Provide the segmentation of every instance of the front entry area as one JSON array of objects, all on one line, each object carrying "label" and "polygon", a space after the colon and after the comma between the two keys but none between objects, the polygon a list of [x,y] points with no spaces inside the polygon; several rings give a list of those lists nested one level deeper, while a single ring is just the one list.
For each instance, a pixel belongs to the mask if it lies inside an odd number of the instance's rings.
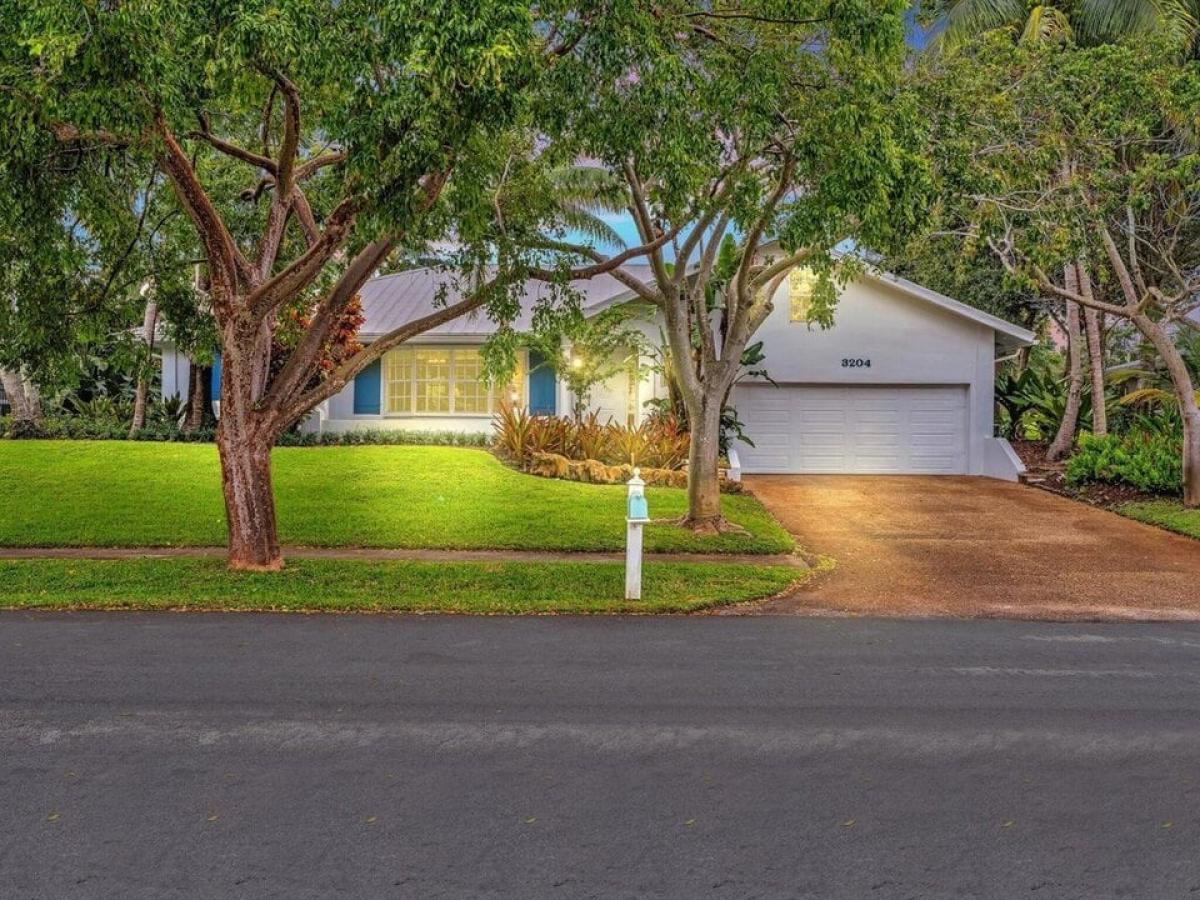
[{"label": "front entry area", "polygon": [[779,474],[965,474],[968,470],[968,389],[966,385],[928,386],[840,386],[752,384],[737,387],[733,402],[754,446],[739,443],[738,450],[744,472]]}]

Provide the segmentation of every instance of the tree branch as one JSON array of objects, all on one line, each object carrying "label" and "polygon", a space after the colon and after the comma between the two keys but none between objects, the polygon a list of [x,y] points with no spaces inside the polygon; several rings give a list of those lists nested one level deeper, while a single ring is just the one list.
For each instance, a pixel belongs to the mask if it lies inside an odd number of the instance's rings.
[{"label": "tree branch", "polygon": [[327,219],[325,228],[318,240],[310,245],[307,250],[276,275],[255,288],[246,298],[246,303],[253,318],[260,319],[310,284],[319,274],[347,238],[352,227],[356,210],[356,203],[348,198],[338,205]]},{"label": "tree branch", "polygon": [[227,315],[233,312],[230,301],[239,284],[250,284],[253,280],[253,271],[237,247],[217,210],[198,179],[189,159],[180,146],[160,110],[155,110],[155,127],[164,146],[164,152],[159,154],[159,165],[172,181],[176,194],[196,229],[209,261],[210,280],[213,284],[214,310]]},{"label": "tree branch", "polygon": [[188,137],[203,141],[225,155],[276,175],[277,169],[275,161],[269,157],[261,155],[219,137],[211,132],[207,118],[201,115],[201,129],[188,132]]}]

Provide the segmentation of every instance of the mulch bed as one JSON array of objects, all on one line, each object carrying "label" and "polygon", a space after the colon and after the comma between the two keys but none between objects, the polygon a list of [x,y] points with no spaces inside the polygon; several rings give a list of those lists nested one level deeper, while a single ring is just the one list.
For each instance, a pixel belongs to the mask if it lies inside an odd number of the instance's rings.
[{"label": "mulch bed", "polygon": [[1049,442],[1012,440],[1011,444],[1028,471],[1020,478],[1025,483],[1090,505],[1111,509],[1132,502],[1163,500],[1164,495],[1145,492],[1128,485],[1114,484],[1098,484],[1070,485],[1066,482],[1064,462],[1047,462],[1044,456]]}]

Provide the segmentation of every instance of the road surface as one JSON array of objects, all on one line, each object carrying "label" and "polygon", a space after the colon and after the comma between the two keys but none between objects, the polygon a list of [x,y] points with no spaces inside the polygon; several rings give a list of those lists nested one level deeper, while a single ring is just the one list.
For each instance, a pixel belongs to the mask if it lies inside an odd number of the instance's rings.
[{"label": "road surface", "polygon": [[1162,898],[1200,896],[1200,626],[779,618],[537,618],[2,613],[0,617],[0,896],[7,898],[585,898]]}]

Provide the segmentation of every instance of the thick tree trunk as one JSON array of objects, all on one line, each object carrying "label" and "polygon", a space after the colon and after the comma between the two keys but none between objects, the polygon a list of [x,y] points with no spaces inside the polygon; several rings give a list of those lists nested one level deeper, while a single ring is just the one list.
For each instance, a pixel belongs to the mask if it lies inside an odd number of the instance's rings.
[{"label": "thick tree trunk", "polygon": [[683,521],[684,525],[698,531],[714,533],[723,529],[724,523],[721,507],[719,473],[720,401],[707,402],[701,397],[694,408],[689,408],[690,441],[688,477],[688,513]]},{"label": "thick tree trunk", "polygon": [[1132,316],[1132,321],[1154,346],[1167,368],[1179,405],[1183,426],[1182,467],[1183,506],[1190,508],[1200,508],[1200,407],[1196,403],[1195,387],[1186,363],[1174,341],[1162,326],[1147,316],[1140,314]]},{"label": "thick tree trunk", "polygon": [[[1104,367],[1103,313],[1091,307],[1084,307],[1084,320],[1088,350],[1088,357],[1092,403],[1092,433],[1098,436],[1107,435],[1107,414],[1105,402]],[[1091,279],[1085,264],[1081,260],[1078,264],[1079,288],[1081,296],[1089,299],[1093,297]]]},{"label": "thick tree trunk", "polygon": [[10,406],[13,421],[20,426],[36,428],[41,426],[42,411],[40,395],[36,386],[29,380],[23,377],[20,372],[14,370],[0,369],[0,384],[2,384]]},{"label": "thick tree trunk", "polygon": [[277,571],[284,566],[279,544],[271,475],[270,453],[273,442],[256,437],[247,438],[223,415],[216,434],[222,469],[222,482],[228,525],[228,564],[231,569],[247,571]]},{"label": "thick tree trunk", "polygon": [[[1055,437],[1046,453],[1047,460],[1054,461],[1062,458],[1074,445],[1082,397],[1083,379],[1081,348],[1080,310],[1076,302],[1066,301],[1066,328],[1068,340],[1068,387],[1064,415]],[[1074,265],[1066,266],[1065,277],[1066,289],[1073,292],[1077,290],[1077,279]]]},{"label": "thick tree trunk", "polygon": [[256,409],[252,385],[259,387],[258,359],[253,351],[239,353],[236,342],[226,340],[222,370],[222,410],[217,432],[229,539],[228,564],[231,569],[249,571],[273,571],[283,568],[278,535],[271,475],[271,452],[278,430],[264,412]]},{"label": "thick tree trunk", "polygon": [[[147,398],[149,386],[149,380],[147,371],[152,359],[146,359],[141,369],[135,390],[134,408],[130,431],[131,440],[145,425]],[[145,308],[143,324],[143,331],[148,357],[152,354],[154,343],[154,333],[157,317],[157,303],[153,300],[148,300]]]},{"label": "thick tree trunk", "polygon": [[19,374],[11,370],[0,369],[0,383],[3,387],[11,412],[13,419],[19,421],[27,419],[28,415],[23,385]]}]

